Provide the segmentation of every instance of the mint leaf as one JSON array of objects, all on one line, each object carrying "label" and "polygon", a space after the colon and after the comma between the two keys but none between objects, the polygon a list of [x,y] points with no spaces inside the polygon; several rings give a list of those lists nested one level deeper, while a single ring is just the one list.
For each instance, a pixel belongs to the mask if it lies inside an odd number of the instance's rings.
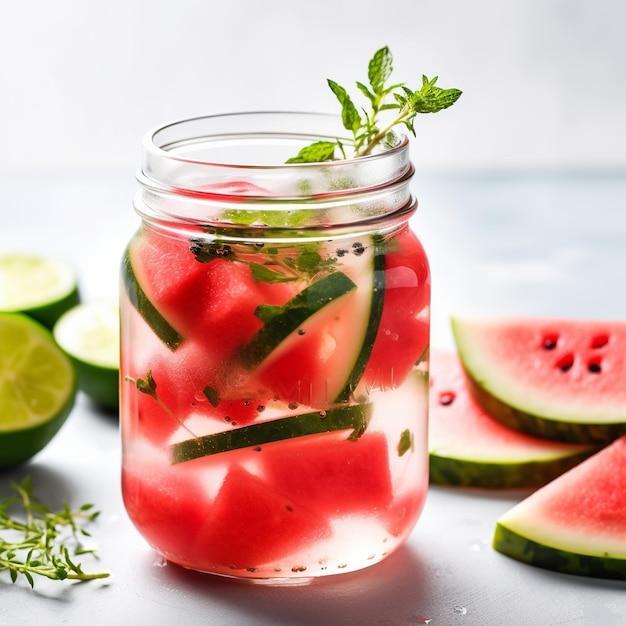
[{"label": "mint leaf", "polygon": [[[459,89],[443,89],[435,85],[438,77],[432,79],[422,76],[422,86],[414,91],[402,83],[388,84],[393,71],[393,55],[387,46],[376,51],[368,65],[369,87],[362,82],[356,80],[356,87],[369,103],[369,111],[363,109],[362,116],[346,89],[331,79],[327,79],[328,85],[337,98],[341,106],[341,117],[344,128],[352,134],[353,152],[352,157],[366,156],[379,147],[387,148],[396,144],[393,129],[397,126],[404,126],[411,134],[415,135],[414,120],[418,114],[438,112],[451,106],[458,100],[462,93]],[[320,162],[334,159],[338,149],[344,159],[348,158],[343,143],[338,139],[334,142],[317,142],[300,150],[297,156],[290,159],[286,163],[305,163]],[[390,119],[382,120],[381,113],[393,112]]]},{"label": "mint leaf", "polygon": [[333,160],[335,152],[336,145],[334,142],[322,141],[317,141],[301,149],[297,155],[287,160],[286,163],[301,163],[320,162]]},{"label": "mint leaf", "polygon": [[337,83],[329,79],[327,80],[328,84],[342,106],[342,120],[344,127],[355,134],[361,126],[361,118],[347,91]]},{"label": "mint leaf", "polygon": [[386,46],[376,52],[369,63],[368,70],[368,76],[370,84],[375,94],[380,95],[384,92],[385,85],[391,76],[393,69],[392,65],[393,59],[390,49]]},{"label": "mint leaf", "polygon": [[217,407],[219,403],[219,395],[217,390],[207,385],[203,390],[203,394],[207,399],[213,407]]},{"label": "mint leaf", "polygon": [[398,455],[403,456],[406,452],[414,450],[414,438],[413,434],[410,430],[406,429],[401,433],[399,442],[397,446]]},{"label": "mint leaf", "polygon": [[298,277],[293,275],[286,275],[285,273],[273,270],[266,266],[258,263],[250,263],[250,268],[253,280],[256,282],[271,283],[277,283],[290,282],[298,279]]}]

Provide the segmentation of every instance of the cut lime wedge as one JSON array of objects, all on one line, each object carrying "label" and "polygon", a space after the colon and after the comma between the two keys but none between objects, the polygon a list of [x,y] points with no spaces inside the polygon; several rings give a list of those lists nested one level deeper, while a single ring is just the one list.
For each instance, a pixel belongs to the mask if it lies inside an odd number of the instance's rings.
[{"label": "cut lime wedge", "polygon": [[53,328],[54,337],[59,345],[73,361],[78,372],[79,387],[101,407],[115,410],[119,405],[119,307],[117,301],[107,301],[78,304],[62,315]]},{"label": "cut lime wedge", "polygon": [[21,253],[0,253],[0,311],[25,313],[51,329],[62,313],[78,303],[80,299],[76,276],[72,268],[65,262],[59,259]]},{"label": "cut lime wedge", "polygon": [[55,343],[50,331],[37,322],[22,314],[0,313],[0,468],[16,466],[29,459],[46,446],[62,426],[73,407],[76,391],[76,374],[71,361]]}]

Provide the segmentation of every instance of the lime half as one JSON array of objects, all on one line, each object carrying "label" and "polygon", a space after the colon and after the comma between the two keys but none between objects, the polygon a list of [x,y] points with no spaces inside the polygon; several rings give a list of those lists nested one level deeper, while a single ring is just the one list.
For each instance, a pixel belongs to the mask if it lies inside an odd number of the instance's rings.
[{"label": "lime half", "polygon": [[71,361],[56,344],[50,331],[37,322],[22,314],[0,313],[0,468],[12,467],[26,461],[46,446],[62,426],[73,407],[76,391],[76,374]]},{"label": "lime half", "polygon": [[80,299],[76,275],[71,266],[66,262],[56,258],[18,253],[0,253],[0,312],[24,312],[51,329],[62,313],[78,303]]},{"label": "lime half", "polygon": [[78,372],[79,387],[100,406],[107,409],[116,409],[119,405],[119,307],[117,301],[106,301],[78,304],[62,315],[53,328],[54,336],[58,344],[72,359]]}]

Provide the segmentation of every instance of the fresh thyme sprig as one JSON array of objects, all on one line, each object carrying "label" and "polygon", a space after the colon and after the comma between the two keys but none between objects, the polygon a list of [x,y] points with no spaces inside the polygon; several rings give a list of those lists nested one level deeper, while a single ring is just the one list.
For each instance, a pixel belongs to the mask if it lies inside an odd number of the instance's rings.
[{"label": "fresh thyme sprig", "polygon": [[[91,536],[83,525],[95,520],[99,514],[91,504],[86,504],[74,511],[64,502],[62,511],[54,512],[34,497],[31,480],[27,476],[19,483],[12,483],[14,493],[0,501],[0,557],[0,571],[8,570],[12,582],[15,583],[20,575],[26,578],[31,587],[34,587],[35,575],[54,580],[78,580],[83,581],[106,578],[110,575],[106,572],[88,573],[83,570],[80,563],[75,562],[73,558],[80,555],[95,554],[95,550],[86,548],[80,538]],[[17,507],[20,513],[13,513]]]},{"label": "fresh thyme sprig", "polygon": [[[369,62],[368,71],[369,86],[357,81],[356,86],[369,102],[370,109],[359,111],[346,89],[331,79],[327,80],[329,86],[341,105],[341,117],[344,128],[352,134],[353,150],[352,158],[369,155],[377,146],[390,147],[397,141],[392,129],[399,125],[404,125],[411,134],[415,135],[414,120],[418,114],[434,113],[452,106],[463,93],[457,89],[442,89],[436,85],[438,77],[430,79],[423,75],[421,87],[415,91],[400,83],[388,85],[393,69],[393,57],[389,48],[385,46],[377,51]],[[318,141],[303,148],[296,156],[289,159],[286,163],[307,163],[334,160],[338,149],[343,158],[348,158],[342,141]],[[390,119],[383,121],[380,114],[386,111],[395,111]]]}]

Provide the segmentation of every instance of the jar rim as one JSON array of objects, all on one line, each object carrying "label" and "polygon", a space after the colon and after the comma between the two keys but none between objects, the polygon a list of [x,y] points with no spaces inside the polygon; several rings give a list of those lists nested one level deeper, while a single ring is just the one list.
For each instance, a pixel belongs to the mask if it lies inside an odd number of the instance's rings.
[{"label": "jar rim", "polygon": [[[211,165],[225,167],[229,166],[248,169],[303,168],[313,166],[331,168],[340,164],[350,164],[387,158],[407,147],[409,142],[408,137],[403,133],[398,135],[398,143],[382,151],[358,157],[351,157],[339,160],[301,163],[246,163],[215,159],[207,159],[186,157],[177,153],[177,149],[208,139],[212,136],[221,138],[232,137],[280,135],[309,143],[313,140],[340,140],[346,145],[352,145],[352,139],[347,136],[339,115],[324,112],[277,110],[257,110],[222,113],[179,119],[154,127],[145,134],[143,140],[144,162],[156,159],[165,159],[182,163]],[[249,120],[250,126],[244,126],[240,129],[228,130],[231,121],[238,125],[242,120]],[[252,124],[260,123],[277,124],[264,131],[254,130]],[[308,131],[302,125],[304,121],[312,122],[324,130]],[[188,136],[175,138],[170,136],[181,131]],[[192,135],[188,132],[195,129],[196,134]],[[206,135],[209,131],[216,135]]]}]

